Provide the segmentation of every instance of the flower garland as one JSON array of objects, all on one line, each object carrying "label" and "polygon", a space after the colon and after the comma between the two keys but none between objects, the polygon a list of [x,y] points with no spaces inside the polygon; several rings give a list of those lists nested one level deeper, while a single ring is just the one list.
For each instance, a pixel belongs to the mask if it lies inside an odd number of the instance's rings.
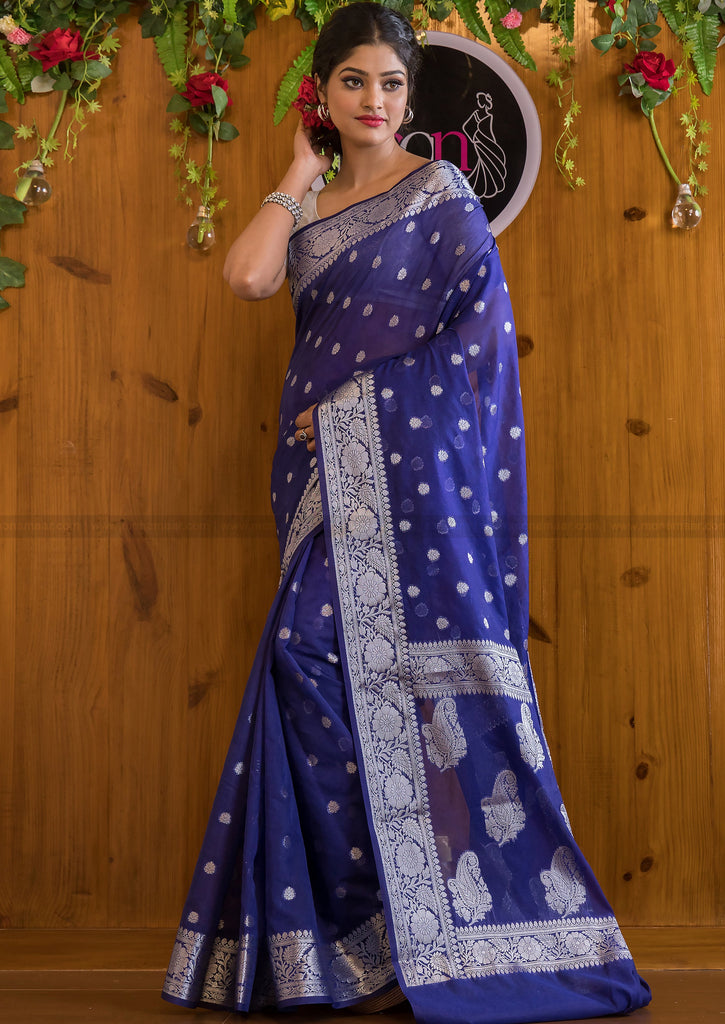
[{"label": "flower garland", "polygon": [[[26,210],[50,199],[51,187],[45,176],[58,152],[71,161],[88,115],[102,109],[97,95],[102,81],[110,75],[119,44],[116,34],[118,18],[131,8],[128,0],[0,0],[0,148],[13,149],[16,142],[34,144],[34,152],[20,163],[15,198],[0,194],[0,227],[23,222]],[[186,236],[189,247],[205,253],[214,243],[214,214],[224,208],[213,165],[214,144],[231,140],[239,134],[226,117],[233,105],[227,72],[249,63],[243,52],[246,36],[255,28],[258,11],[273,21],[294,16],[305,30],[320,29],[343,0],[149,0],[137,17],[143,37],[151,37],[174,92],[167,107],[174,139],[168,151],[175,162],[180,195],[189,206],[197,205],[197,215]],[[596,0],[608,29],[591,40],[598,50],[633,48],[633,56],[624,64],[618,79],[622,91],[638,99],[663,162],[679,190],[672,216],[673,226],[694,227],[702,214],[693,196],[707,194],[699,176],[707,169],[709,123],[700,116],[700,93],[710,95],[725,18],[725,0]],[[488,45],[493,37],[509,57],[530,70],[537,68],[520,32],[528,13],[549,26],[558,67],[548,73],[547,82],[557,90],[564,123],[554,151],[556,165],[571,188],[585,184],[573,165],[578,139],[573,127],[581,109],[573,91],[575,0],[420,0],[380,0],[408,18],[421,36],[432,21],[444,22],[455,12],[475,38]],[[680,90],[685,90],[689,109],[680,118],[689,154],[688,172],[682,182],[665,152],[655,122],[655,109]],[[314,43],[308,44],[283,77],[273,118],[277,124],[291,107],[316,117],[310,81]],[[33,120],[12,126],[7,120],[9,96],[22,106],[30,95],[45,92],[58,93],[55,117],[46,129]],[[0,290],[24,285],[23,265],[0,255]],[[660,13],[680,49],[679,62],[654,49]],[[0,293],[0,311],[9,305]]]}]

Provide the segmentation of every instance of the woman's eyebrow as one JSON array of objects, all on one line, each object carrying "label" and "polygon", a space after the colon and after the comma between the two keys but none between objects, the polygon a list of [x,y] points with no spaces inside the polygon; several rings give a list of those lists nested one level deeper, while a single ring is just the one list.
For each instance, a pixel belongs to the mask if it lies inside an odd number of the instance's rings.
[{"label": "woman's eyebrow", "polygon": [[[340,74],[347,72],[352,72],[362,77],[368,77],[368,72],[352,67],[348,66],[341,69]],[[392,75],[405,75],[405,71],[402,69],[394,69],[396,70],[387,71],[380,73],[380,77],[386,77]]]}]

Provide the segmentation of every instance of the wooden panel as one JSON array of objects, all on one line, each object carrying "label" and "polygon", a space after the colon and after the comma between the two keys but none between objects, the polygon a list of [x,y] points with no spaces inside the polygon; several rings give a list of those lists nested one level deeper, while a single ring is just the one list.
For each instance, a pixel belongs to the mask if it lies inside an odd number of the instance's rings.
[{"label": "wooden panel", "polygon": [[[72,163],[51,171],[54,198],[22,227],[3,230],[3,252],[29,264],[27,289],[7,292],[13,308],[1,316],[0,362],[0,689],[5,741],[0,754],[0,824],[10,840],[0,845],[0,919],[9,927],[174,927],[275,581],[278,563],[268,495],[280,389],[294,328],[288,295],[252,305],[238,303],[220,278],[225,249],[286,167],[294,120],[274,130],[270,118],[278,79],[306,41],[296,22],[261,20],[248,42],[251,68],[232,76],[233,113],[244,139],[218,148],[217,169],[230,205],[217,223],[218,247],[205,258],[183,245],[190,213],[176,201],[165,114],[168,90],[154,53],[130,18],[122,27],[122,53]],[[725,135],[715,127],[703,224],[694,235],[678,235],[664,226],[674,195],[640,112],[616,92],[617,52],[600,56],[588,44],[600,12],[579,10],[577,94],[583,105],[578,162],[588,187],[570,194],[550,161],[561,115],[542,77],[521,73],[540,111],[545,153],[531,203],[499,239],[520,334],[532,341],[520,366],[528,428],[533,616],[543,631],[531,650],[548,737],[574,830],[624,923],[647,964],[651,925],[696,925],[700,928],[658,930],[662,958],[711,966],[725,920],[725,696],[725,508],[722,341],[725,337],[722,224]],[[657,120],[676,167],[685,167],[674,118],[664,107]],[[552,64],[544,29],[526,33],[542,71]],[[0,152],[0,190],[9,192],[16,153]],[[725,99],[718,85],[704,115],[719,127]],[[42,124],[51,117],[52,96],[28,103]],[[622,216],[633,205],[647,211],[636,223]]]}]

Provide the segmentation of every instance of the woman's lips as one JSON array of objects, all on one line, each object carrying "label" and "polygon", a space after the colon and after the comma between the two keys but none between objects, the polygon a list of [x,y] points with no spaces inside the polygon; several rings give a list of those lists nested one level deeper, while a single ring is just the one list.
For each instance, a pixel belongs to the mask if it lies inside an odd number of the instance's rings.
[{"label": "woman's lips", "polygon": [[385,118],[370,116],[365,116],[356,118],[362,123],[368,125],[372,127],[376,127],[384,123]]}]

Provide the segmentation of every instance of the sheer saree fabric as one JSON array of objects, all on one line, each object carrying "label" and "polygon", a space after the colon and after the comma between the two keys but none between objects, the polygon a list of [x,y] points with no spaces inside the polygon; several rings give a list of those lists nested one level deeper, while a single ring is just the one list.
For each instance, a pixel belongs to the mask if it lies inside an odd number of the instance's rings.
[{"label": "sheer saree fabric", "polygon": [[[558,1020],[625,1012],[649,1001],[615,920],[571,833],[540,722],[527,651],[528,591],[524,440],[513,317],[495,245],[483,212],[463,176],[451,164],[436,162],[415,171],[389,191],[294,233],[288,263],[298,331],[283,394],[272,494],[280,541],[282,579],[252,671],[184,913],[163,994],[174,1002],[237,1008],[319,1002],[348,1006],[399,981],[420,1024]],[[314,402],[317,447],[313,456],[294,437],[295,415]]]}]

